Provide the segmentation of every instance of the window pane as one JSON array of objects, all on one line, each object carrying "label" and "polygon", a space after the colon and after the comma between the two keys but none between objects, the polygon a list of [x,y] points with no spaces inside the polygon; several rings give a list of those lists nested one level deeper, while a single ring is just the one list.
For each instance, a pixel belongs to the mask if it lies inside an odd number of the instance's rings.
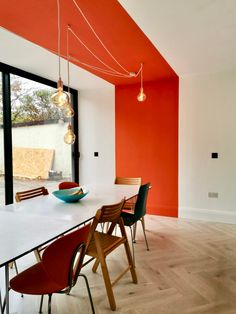
[{"label": "window pane", "polygon": [[64,116],[63,111],[51,103],[51,96],[55,89],[45,85],[15,75],[11,75],[11,99],[12,121],[13,157],[14,192],[25,190],[45,185],[50,191],[57,189],[58,183],[65,180],[71,180],[71,146],[64,143],[64,136],[67,131],[67,123],[64,123]]},{"label": "window pane", "polygon": [[3,112],[2,93],[2,74],[0,71],[0,203],[1,205],[5,204],[5,181],[4,172],[5,174],[4,167],[4,152],[3,133]]}]

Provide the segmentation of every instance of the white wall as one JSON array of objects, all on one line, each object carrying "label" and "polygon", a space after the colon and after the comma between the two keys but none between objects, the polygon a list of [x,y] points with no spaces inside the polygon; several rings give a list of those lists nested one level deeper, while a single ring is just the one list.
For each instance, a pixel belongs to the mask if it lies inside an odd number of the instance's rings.
[{"label": "white wall", "polygon": [[[52,170],[58,171],[62,171],[63,177],[71,177],[71,146],[64,143],[64,136],[67,131],[67,123],[59,123],[55,124],[50,124],[30,126],[12,128],[13,147],[34,148],[41,148],[52,149],[55,151],[53,163]],[[4,158],[3,154],[0,154],[0,170],[3,171],[4,167]],[[0,129],[0,147],[3,148],[3,129]]]},{"label": "white wall", "polygon": [[[109,84],[108,88],[94,88],[90,90],[87,89],[79,92],[79,126],[80,134],[79,132],[80,168],[80,184],[93,183],[113,183],[115,176],[115,87]],[[98,152],[99,156],[94,158],[94,152]]]},{"label": "white wall", "polygon": [[[80,162],[80,182],[114,182],[115,168],[115,114],[114,110],[115,97],[114,86],[100,78],[74,65],[71,65],[70,76],[71,87],[79,90],[79,107],[80,151],[81,155]],[[42,48],[1,28],[0,29],[0,39],[1,62],[17,67],[20,69],[57,81],[58,77],[58,60],[57,56]],[[66,61],[62,59],[62,78],[66,84],[67,70]],[[59,163],[66,162],[67,152],[61,152]],[[59,144],[61,137],[63,141],[64,134],[63,130],[63,138],[60,133],[55,141],[55,145]],[[47,135],[42,134],[40,137],[46,138],[54,136],[54,130]],[[61,170],[56,160],[54,170]],[[99,157],[93,157],[94,150],[99,152]],[[67,147],[63,143],[62,147]],[[24,141],[24,136],[21,140]]]},{"label": "white wall", "polygon": [[[235,199],[236,195],[236,72],[230,72],[207,75],[201,75],[181,78],[180,83],[180,103],[179,134],[179,216],[184,217],[236,223],[236,203]],[[219,192],[218,198],[208,198],[208,192]],[[219,158],[214,160],[210,157],[212,152],[218,152]]]}]

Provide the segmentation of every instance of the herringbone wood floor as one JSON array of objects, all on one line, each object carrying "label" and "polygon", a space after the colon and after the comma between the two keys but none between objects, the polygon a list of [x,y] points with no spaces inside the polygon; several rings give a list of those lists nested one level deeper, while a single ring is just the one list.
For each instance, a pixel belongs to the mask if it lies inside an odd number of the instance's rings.
[{"label": "herringbone wood floor", "polygon": [[[236,314],[236,225],[201,222],[146,215],[146,228],[150,249],[149,253],[146,249],[140,224],[138,228],[137,241],[135,245],[138,285],[133,284],[129,273],[113,288],[117,304],[117,314],[162,314],[212,314]],[[57,314],[91,313],[84,283],[82,277],[72,291],[71,296],[54,295],[52,313]],[[97,274],[91,273],[91,263],[83,271],[88,277],[97,314],[111,313],[108,303],[100,269]],[[26,296],[22,298],[17,294],[11,291],[11,313],[28,314],[38,313],[39,297],[35,296]],[[111,274],[115,274],[117,270],[122,268],[124,257],[122,248],[113,255],[109,256],[108,263]],[[20,269],[24,260],[18,262]],[[44,310],[46,314],[46,303]]]}]

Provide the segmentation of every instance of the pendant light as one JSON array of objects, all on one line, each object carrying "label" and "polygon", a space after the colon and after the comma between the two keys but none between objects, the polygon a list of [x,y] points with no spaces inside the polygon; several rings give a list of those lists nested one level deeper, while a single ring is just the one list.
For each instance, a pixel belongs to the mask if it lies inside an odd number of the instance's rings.
[{"label": "pendant light", "polygon": [[70,25],[68,25],[67,28],[67,75],[68,91],[67,95],[68,93],[69,100],[67,106],[65,108],[65,116],[68,118],[72,118],[74,115],[74,111],[71,104],[71,100],[70,85],[70,65],[69,58],[70,60],[69,51],[69,35]]},{"label": "pendant light", "polygon": [[[71,119],[74,115],[74,111],[71,104],[70,84],[70,72],[69,53],[69,30],[70,26],[68,24],[67,29],[67,65],[68,83],[68,92],[69,100],[68,104],[65,108],[65,115],[66,117]],[[72,132],[72,128],[71,121],[68,125],[67,133],[66,133],[64,137],[64,141],[65,143],[70,145],[74,144],[76,137],[73,131]]]},{"label": "pendant light", "polygon": [[75,135],[72,130],[72,127],[70,122],[68,125],[68,128],[67,132],[64,137],[64,142],[67,144],[71,145],[75,143],[76,136]]},{"label": "pendant light", "polygon": [[66,107],[69,103],[69,97],[67,93],[63,90],[63,83],[61,77],[61,63],[60,46],[61,42],[60,29],[60,0],[57,0],[58,21],[58,59],[59,75],[59,79],[57,83],[57,91],[52,95],[51,99],[54,104],[61,108],[64,107]]},{"label": "pendant light", "polygon": [[137,100],[140,102],[144,102],[146,99],[146,94],[144,93],[143,84],[143,64],[141,64],[141,84],[140,91],[137,97]]}]

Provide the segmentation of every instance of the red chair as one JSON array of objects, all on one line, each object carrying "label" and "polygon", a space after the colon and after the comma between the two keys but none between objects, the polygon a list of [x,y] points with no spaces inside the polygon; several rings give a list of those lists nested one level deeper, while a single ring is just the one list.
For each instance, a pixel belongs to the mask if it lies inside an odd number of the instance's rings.
[{"label": "red chair", "polygon": [[85,280],[91,306],[92,313],[95,313],[89,286],[86,276],[80,273],[85,253],[85,248],[90,228],[90,224],[89,224],[77,230],[67,234],[51,243],[44,251],[42,257],[42,261],[32,266],[10,280],[10,287],[16,291],[25,294],[42,295],[40,305],[40,314],[42,312],[43,297],[46,293],[49,297],[48,304],[48,314],[51,314],[51,299],[53,293],[64,293],[69,294],[70,290],[76,283],[78,276],[82,276]]},{"label": "red chair", "polygon": [[79,184],[75,182],[67,181],[63,182],[62,181],[59,185],[59,190],[68,189],[76,187],[79,187]]}]

